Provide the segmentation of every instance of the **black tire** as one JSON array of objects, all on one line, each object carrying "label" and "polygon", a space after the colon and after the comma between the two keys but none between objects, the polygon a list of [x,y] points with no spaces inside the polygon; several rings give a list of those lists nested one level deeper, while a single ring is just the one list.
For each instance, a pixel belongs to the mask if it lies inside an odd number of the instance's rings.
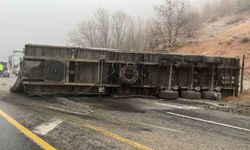
[{"label": "black tire", "polygon": [[179,93],[176,91],[171,91],[163,90],[165,91],[160,91],[159,93],[159,97],[165,99],[171,100],[175,100],[179,97]]},{"label": "black tire", "polygon": [[139,73],[136,68],[136,66],[131,65],[127,65],[122,68],[121,69],[119,73],[119,76],[122,81],[126,84],[133,84],[137,81],[139,77]]},{"label": "black tire", "polygon": [[189,62],[198,63],[202,61],[202,56],[197,56],[188,55],[184,56],[184,61]]},{"label": "black tire", "polygon": [[201,93],[200,92],[192,91],[181,91],[181,96],[182,98],[191,99],[201,99]]},{"label": "black tire", "polygon": [[59,82],[63,80],[64,78],[64,71],[65,69],[64,62],[56,60],[46,60],[44,64],[45,64],[44,75],[45,73],[45,80]]},{"label": "black tire", "polygon": [[204,91],[202,92],[202,96],[204,99],[215,100],[221,100],[222,98],[222,93],[221,92],[209,91]]},{"label": "black tire", "polygon": [[204,63],[208,63],[219,64],[223,62],[223,59],[219,57],[213,57],[203,56],[202,60]]}]

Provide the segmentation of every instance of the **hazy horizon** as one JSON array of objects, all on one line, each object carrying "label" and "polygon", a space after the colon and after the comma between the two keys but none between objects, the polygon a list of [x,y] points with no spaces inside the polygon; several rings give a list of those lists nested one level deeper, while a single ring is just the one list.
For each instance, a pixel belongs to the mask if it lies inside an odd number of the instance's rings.
[{"label": "hazy horizon", "polygon": [[[12,54],[12,50],[22,50],[25,44],[31,43],[37,44],[60,45],[66,45],[68,32],[72,30],[80,21],[89,16],[98,8],[104,8],[113,11],[121,10],[125,12],[131,16],[140,16],[144,18],[148,18],[154,16],[154,11],[153,6],[159,4],[163,2],[163,0],[107,0],[103,1],[97,0],[76,0],[72,1],[66,0],[27,0],[23,1],[15,0],[0,0],[0,16],[1,20],[0,27],[0,54],[1,52],[0,60],[7,60],[7,57]],[[191,0],[194,2],[201,3],[199,0]]]}]

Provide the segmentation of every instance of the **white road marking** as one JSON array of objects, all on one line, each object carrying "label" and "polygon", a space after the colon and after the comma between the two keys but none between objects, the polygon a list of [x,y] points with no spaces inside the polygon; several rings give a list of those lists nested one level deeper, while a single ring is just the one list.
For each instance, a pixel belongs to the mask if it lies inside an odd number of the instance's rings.
[{"label": "white road marking", "polygon": [[35,133],[41,135],[45,135],[49,132],[55,128],[64,121],[62,120],[57,119],[53,119],[48,122],[43,123],[35,128],[33,131]]},{"label": "white road marking", "polygon": [[173,128],[168,128],[160,126],[149,124],[144,123],[140,123],[140,124],[154,128],[165,130],[175,132],[182,133],[186,133],[184,132],[179,130],[171,129]]},{"label": "white road marking", "polygon": [[49,106],[48,108],[53,110],[57,110],[58,111],[67,113],[76,115],[80,115],[85,116],[89,114],[89,113],[93,111],[88,110],[87,112],[86,110],[86,113],[79,112],[68,110],[61,108],[60,108]]},{"label": "white road marking", "polygon": [[171,104],[161,103],[155,102],[155,104],[164,106],[172,108],[183,109],[187,110],[192,109],[201,109],[203,108],[193,107],[195,106],[181,105],[175,105]]},{"label": "white road marking", "polygon": [[189,119],[199,121],[208,123],[217,125],[226,127],[236,129],[245,131],[250,132],[250,129],[243,128],[227,124],[217,122],[203,119],[192,117],[180,114],[169,112],[167,112],[168,114],[180,117]]}]

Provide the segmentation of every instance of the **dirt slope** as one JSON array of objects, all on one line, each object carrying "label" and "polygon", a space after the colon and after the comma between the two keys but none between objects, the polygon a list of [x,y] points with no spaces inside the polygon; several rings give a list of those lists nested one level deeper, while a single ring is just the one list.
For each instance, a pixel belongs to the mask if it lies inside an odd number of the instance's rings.
[{"label": "dirt slope", "polygon": [[247,88],[250,88],[250,77],[250,15],[242,17],[243,16],[235,16],[227,17],[223,18],[218,21],[212,23],[206,24],[197,41],[190,42],[183,47],[176,50],[176,52],[187,54],[192,54],[215,55],[220,56],[241,57],[246,54],[245,80],[246,79]]},{"label": "dirt slope", "polygon": [[202,37],[200,41],[190,43],[182,48],[178,49],[178,52],[184,53],[201,54],[210,55],[227,56],[231,56],[235,57],[239,56],[244,55],[250,56],[250,20],[249,22],[241,24],[231,28],[224,30],[220,32],[216,33],[207,38]]}]

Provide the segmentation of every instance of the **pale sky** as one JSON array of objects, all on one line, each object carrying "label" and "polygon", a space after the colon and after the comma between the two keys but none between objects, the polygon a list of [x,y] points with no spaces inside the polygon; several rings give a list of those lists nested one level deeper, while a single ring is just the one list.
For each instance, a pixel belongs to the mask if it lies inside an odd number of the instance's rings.
[{"label": "pale sky", "polygon": [[[79,22],[90,15],[98,8],[103,8],[107,9],[111,11],[121,10],[127,13],[132,16],[140,16],[144,18],[148,18],[153,16],[154,14],[153,6],[159,4],[163,2],[163,0],[0,0],[0,60],[7,60],[7,56],[11,55],[13,49],[18,50],[23,49],[24,45],[28,43],[35,44],[66,45],[68,32],[72,30]],[[200,0],[192,0],[197,2]]]}]

